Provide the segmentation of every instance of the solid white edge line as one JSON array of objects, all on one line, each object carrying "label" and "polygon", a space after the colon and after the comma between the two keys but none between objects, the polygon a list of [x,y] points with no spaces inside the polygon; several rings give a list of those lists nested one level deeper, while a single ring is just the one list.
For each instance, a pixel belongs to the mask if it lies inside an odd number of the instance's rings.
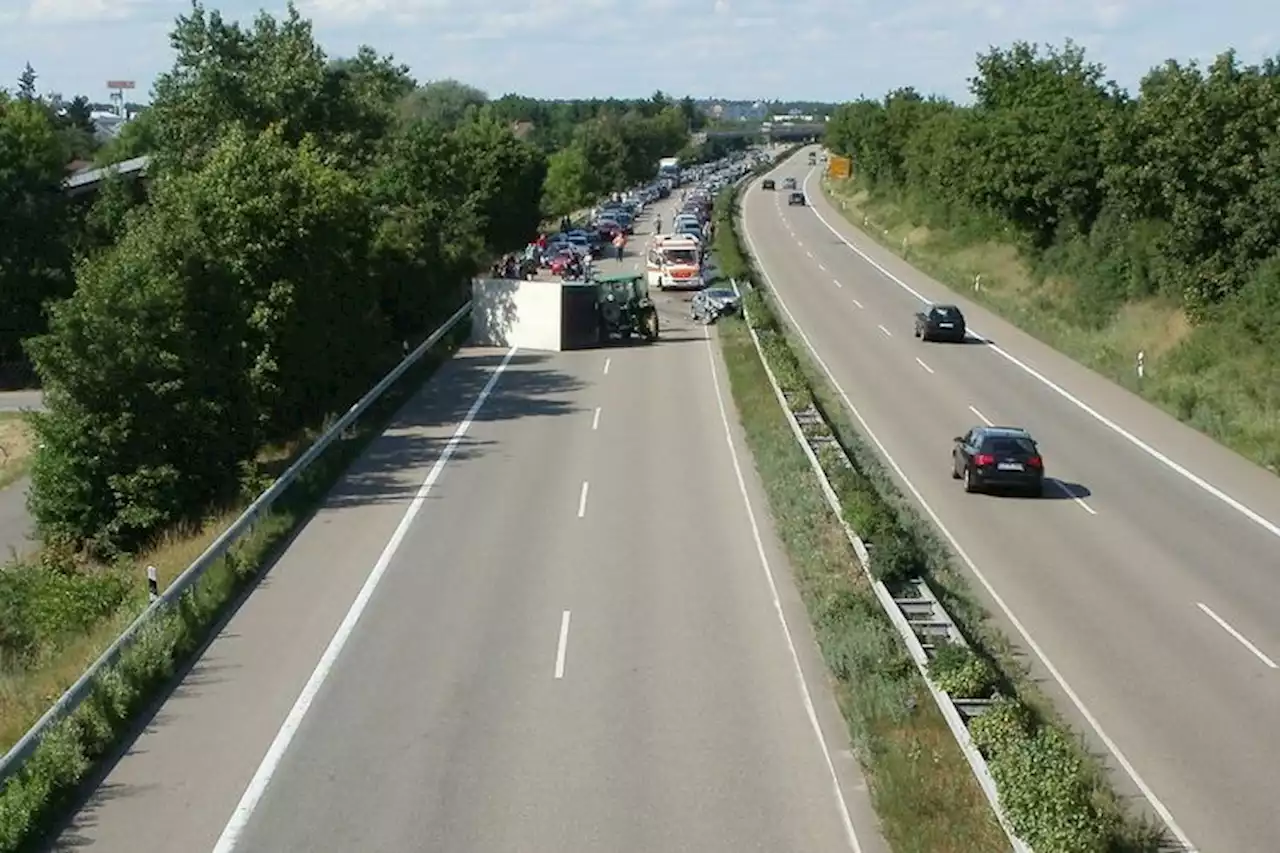
[{"label": "solid white edge line", "polygon": [[1170,831],[1186,849],[1185,853],[1199,853],[1163,803],[1110,736],[1023,624],[912,482],[869,425],[837,380],[775,287],[757,251],[746,222],[746,207],[744,203],[742,218],[742,234],[750,255],[754,258],[772,295],[789,319],[794,329],[870,440],[971,572],[1013,626],[1029,649],[1033,652],[1142,794]]},{"label": "solid white edge line", "polygon": [[513,346],[493,372],[428,473],[332,638],[285,719],[214,846],[213,853],[232,853],[319,691],[328,677],[408,532],[446,466],[517,351]]},{"label": "solid white edge line", "polygon": [[991,420],[973,405],[969,405],[968,407],[971,412],[982,421],[987,426],[992,426],[995,424]]},{"label": "solid white edge line", "polygon": [[570,610],[563,610],[557,646],[554,677],[561,680],[564,674],[571,615]]},{"label": "solid white edge line", "polygon": [[584,518],[586,513],[587,502],[589,490],[589,481],[583,481],[578,504],[578,518]]},{"label": "solid white edge line", "polygon": [[598,430],[601,413],[601,408],[597,407],[594,412],[592,424],[592,431]]},{"label": "solid white edge line", "polygon": [[848,842],[853,853],[863,853],[837,772],[821,726],[807,681],[781,601],[773,570],[764,545],[761,531],[746,483],[741,462],[734,441],[723,391],[716,368],[715,353],[709,329],[704,327],[704,338],[721,420],[739,491],[747,516],[759,562],[768,584],[775,612],[789,650],[800,692],[808,719],[819,746],[828,771]]},{"label": "solid white edge line", "polygon": [[921,367],[929,373],[932,374],[934,373],[933,369],[928,366],[920,357],[916,357],[916,361],[919,365]]},{"label": "solid white edge line", "polygon": [[[1049,388],[1063,398],[1146,454],[1255,523],[1274,536],[1280,539],[1280,525],[1270,520],[1185,467],[1096,410],[1067,390],[1032,367],[970,328],[974,337],[985,342],[986,347]],[[930,304],[929,300],[847,239],[813,206],[808,206],[820,222],[847,247],[897,285],[924,304]],[[805,180],[806,192],[813,174],[812,170]]]},{"label": "solid white edge line", "polygon": [[1272,670],[1280,668],[1276,663],[1247,638],[1216,613],[1207,605],[1201,602],[1197,602],[1197,607],[1219,625],[1225,631]]}]

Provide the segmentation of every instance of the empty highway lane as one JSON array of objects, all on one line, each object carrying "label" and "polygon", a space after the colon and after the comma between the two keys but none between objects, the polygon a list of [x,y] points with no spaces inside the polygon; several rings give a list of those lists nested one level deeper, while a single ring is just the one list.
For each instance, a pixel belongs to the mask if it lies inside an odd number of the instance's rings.
[{"label": "empty highway lane", "polygon": [[[806,188],[810,207],[787,206],[784,195],[750,187],[744,206],[745,235],[793,324],[915,497],[942,527],[1009,631],[1035,650],[1070,716],[1115,753],[1124,777],[1197,849],[1264,853],[1275,849],[1280,820],[1273,801],[1280,786],[1280,747],[1272,733],[1280,696],[1280,628],[1272,604],[1280,595],[1280,490],[1275,478],[927,278],[850,226],[822,196],[818,173],[804,165],[803,153],[775,171],[773,178],[797,177]],[[949,473],[951,438],[981,423],[1027,426],[1040,441],[1051,482],[1040,500],[965,494]],[[920,343],[912,335],[912,317],[924,300],[958,303],[982,339],[954,345]]]},{"label": "empty highway lane", "polygon": [[883,853],[847,738],[740,439],[721,366],[704,329],[689,324],[683,299],[662,297],[662,342],[562,354],[468,350],[443,368],[361,460],[221,633],[58,841],[59,849],[139,853],[183,851],[449,851],[835,851],[859,849]]}]

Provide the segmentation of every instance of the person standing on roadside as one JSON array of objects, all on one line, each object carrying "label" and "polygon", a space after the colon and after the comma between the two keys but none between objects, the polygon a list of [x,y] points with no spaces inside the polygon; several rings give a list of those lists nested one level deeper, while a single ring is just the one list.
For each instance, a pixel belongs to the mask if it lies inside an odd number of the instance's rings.
[{"label": "person standing on roadside", "polygon": [[620,263],[623,259],[626,242],[626,237],[624,232],[620,230],[615,236],[613,241],[613,245],[616,251],[616,258]]}]

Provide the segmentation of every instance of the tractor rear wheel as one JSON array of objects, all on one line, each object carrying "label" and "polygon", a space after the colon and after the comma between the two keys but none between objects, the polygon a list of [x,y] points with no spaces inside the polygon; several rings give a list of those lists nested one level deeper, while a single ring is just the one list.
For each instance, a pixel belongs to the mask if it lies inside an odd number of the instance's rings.
[{"label": "tractor rear wheel", "polygon": [[646,315],[644,322],[644,331],[646,339],[651,342],[656,341],[659,337],[660,332],[658,316],[656,310],[650,310]]}]

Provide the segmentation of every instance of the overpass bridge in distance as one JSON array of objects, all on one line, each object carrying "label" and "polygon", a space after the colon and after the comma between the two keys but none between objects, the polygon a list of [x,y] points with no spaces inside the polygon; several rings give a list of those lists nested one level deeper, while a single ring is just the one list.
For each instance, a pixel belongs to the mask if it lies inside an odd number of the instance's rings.
[{"label": "overpass bridge in distance", "polygon": [[798,141],[812,138],[816,139],[824,136],[827,128],[825,123],[797,123],[793,124],[774,124],[767,127],[759,124],[751,124],[741,127],[722,127],[704,130],[707,139],[722,139],[756,137],[774,140]]}]

